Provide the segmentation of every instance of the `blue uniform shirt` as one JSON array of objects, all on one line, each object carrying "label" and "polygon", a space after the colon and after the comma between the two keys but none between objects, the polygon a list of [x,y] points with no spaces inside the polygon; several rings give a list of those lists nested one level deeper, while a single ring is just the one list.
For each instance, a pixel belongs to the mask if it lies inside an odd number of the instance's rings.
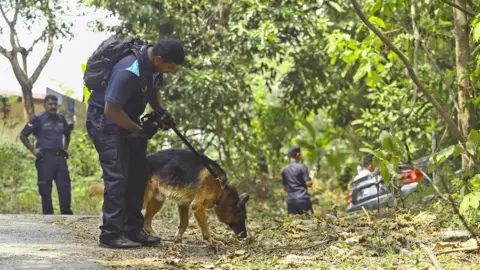
[{"label": "blue uniform shirt", "polygon": [[46,112],[42,112],[34,116],[27,124],[21,132],[21,134],[27,137],[33,133],[37,140],[36,144],[36,148],[55,149],[63,149],[63,136],[68,137],[70,136],[71,130],[64,115],[60,113],[55,114],[51,115]]},{"label": "blue uniform shirt", "polygon": [[[120,106],[131,119],[135,121],[143,114],[146,106],[145,91],[154,91],[159,88],[163,80],[162,74],[155,71],[148,59],[147,52],[147,46],[142,47],[143,57],[143,69],[142,71],[138,61],[133,53],[123,58],[114,65],[106,91],[97,91],[93,90],[89,100],[89,105],[102,109],[104,109],[106,101]],[[140,72],[146,79],[143,83],[140,79]]]},{"label": "blue uniform shirt", "polygon": [[306,180],[307,181],[311,179],[308,173],[308,170],[306,166],[295,161],[292,161],[282,169],[281,174],[284,185],[288,186],[288,201],[294,201],[305,200],[309,199],[309,196],[306,184]]}]

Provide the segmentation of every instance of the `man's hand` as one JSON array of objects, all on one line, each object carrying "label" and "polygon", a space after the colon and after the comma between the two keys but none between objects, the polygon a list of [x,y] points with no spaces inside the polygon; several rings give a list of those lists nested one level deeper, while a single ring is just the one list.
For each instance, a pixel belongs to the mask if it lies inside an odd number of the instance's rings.
[{"label": "man's hand", "polygon": [[147,141],[148,139],[144,131],[143,130],[139,130],[131,133],[127,136],[127,141],[134,147],[132,148],[140,151],[142,151],[146,150],[147,146]]},{"label": "man's hand", "polygon": [[175,122],[174,122],[173,118],[169,112],[164,109],[163,110],[159,112],[161,114],[158,122],[160,128],[161,128],[164,130],[168,130],[168,129],[176,126]]},{"label": "man's hand", "polygon": [[31,152],[34,156],[38,158],[42,157],[43,153],[42,149],[34,148]]},{"label": "man's hand", "polygon": [[309,189],[310,188],[313,186],[313,181],[312,180],[308,180],[307,182],[306,180],[306,185]]}]

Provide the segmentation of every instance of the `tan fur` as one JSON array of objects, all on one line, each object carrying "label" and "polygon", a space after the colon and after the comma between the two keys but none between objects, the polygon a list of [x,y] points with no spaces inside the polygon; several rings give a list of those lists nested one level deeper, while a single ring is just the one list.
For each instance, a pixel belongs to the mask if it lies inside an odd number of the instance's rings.
[{"label": "tan fur", "polygon": [[[155,174],[148,182],[144,197],[143,205],[144,215],[144,228],[146,232],[152,235],[157,235],[152,226],[153,217],[160,211],[166,198],[173,200],[177,203],[180,219],[180,223],[179,228],[176,234],[176,242],[182,242],[182,236],[188,225],[189,209],[191,208],[200,228],[204,239],[211,243],[212,241],[208,228],[206,210],[212,208],[218,200],[221,192],[221,187],[219,181],[214,178],[205,168],[200,172],[197,180],[195,184],[188,186],[178,187],[174,187],[163,184],[161,180]],[[89,192],[89,196],[98,196],[103,195],[104,184],[95,183],[90,185]],[[222,211],[215,211],[220,220],[224,222],[233,218]],[[222,201],[228,200],[228,198],[222,198]]]}]

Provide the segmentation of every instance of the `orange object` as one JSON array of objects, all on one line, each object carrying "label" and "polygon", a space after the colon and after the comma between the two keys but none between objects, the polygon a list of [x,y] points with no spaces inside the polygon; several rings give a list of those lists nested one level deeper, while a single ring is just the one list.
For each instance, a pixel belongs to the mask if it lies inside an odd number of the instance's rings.
[{"label": "orange object", "polygon": [[402,176],[400,177],[400,181],[401,181],[403,185],[405,185],[413,183],[420,181],[423,177],[423,175],[420,171],[416,170],[404,170],[406,171],[402,171]]}]

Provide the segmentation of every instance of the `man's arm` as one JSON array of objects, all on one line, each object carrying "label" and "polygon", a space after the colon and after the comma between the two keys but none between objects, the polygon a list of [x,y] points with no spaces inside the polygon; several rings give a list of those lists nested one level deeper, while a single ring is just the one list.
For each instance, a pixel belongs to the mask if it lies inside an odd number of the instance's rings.
[{"label": "man's arm", "polygon": [[19,136],[19,137],[21,141],[28,150],[35,156],[37,156],[40,151],[38,150],[40,149],[35,149],[28,139],[28,136],[32,133],[38,128],[39,124],[37,117],[33,117],[25,126],[21,132]]},{"label": "man's arm", "polygon": [[282,169],[281,173],[282,179],[283,190],[287,192],[288,192],[288,185],[284,171]]},{"label": "man's arm", "polygon": [[128,116],[119,105],[106,101],[106,104],[104,112],[106,116],[110,119],[116,124],[121,127],[132,132],[138,131],[141,130],[141,127],[130,119]]},{"label": "man's arm", "polygon": [[64,146],[64,150],[67,151],[69,146],[71,136],[70,136],[72,131],[70,126],[67,121],[65,117],[63,117],[64,133],[65,139]]},{"label": "man's arm", "polygon": [[122,128],[133,132],[141,130],[141,127],[137,124],[124,112],[122,108],[129,98],[134,90],[138,90],[140,81],[136,75],[127,70],[123,70],[119,71],[115,71],[112,75],[106,91],[105,99],[106,103],[104,112],[106,116],[116,124]]},{"label": "man's arm", "polygon": [[303,180],[304,180],[307,187],[312,187],[313,185],[313,181],[308,172],[308,170],[307,166],[304,165],[303,170],[302,168]]}]

